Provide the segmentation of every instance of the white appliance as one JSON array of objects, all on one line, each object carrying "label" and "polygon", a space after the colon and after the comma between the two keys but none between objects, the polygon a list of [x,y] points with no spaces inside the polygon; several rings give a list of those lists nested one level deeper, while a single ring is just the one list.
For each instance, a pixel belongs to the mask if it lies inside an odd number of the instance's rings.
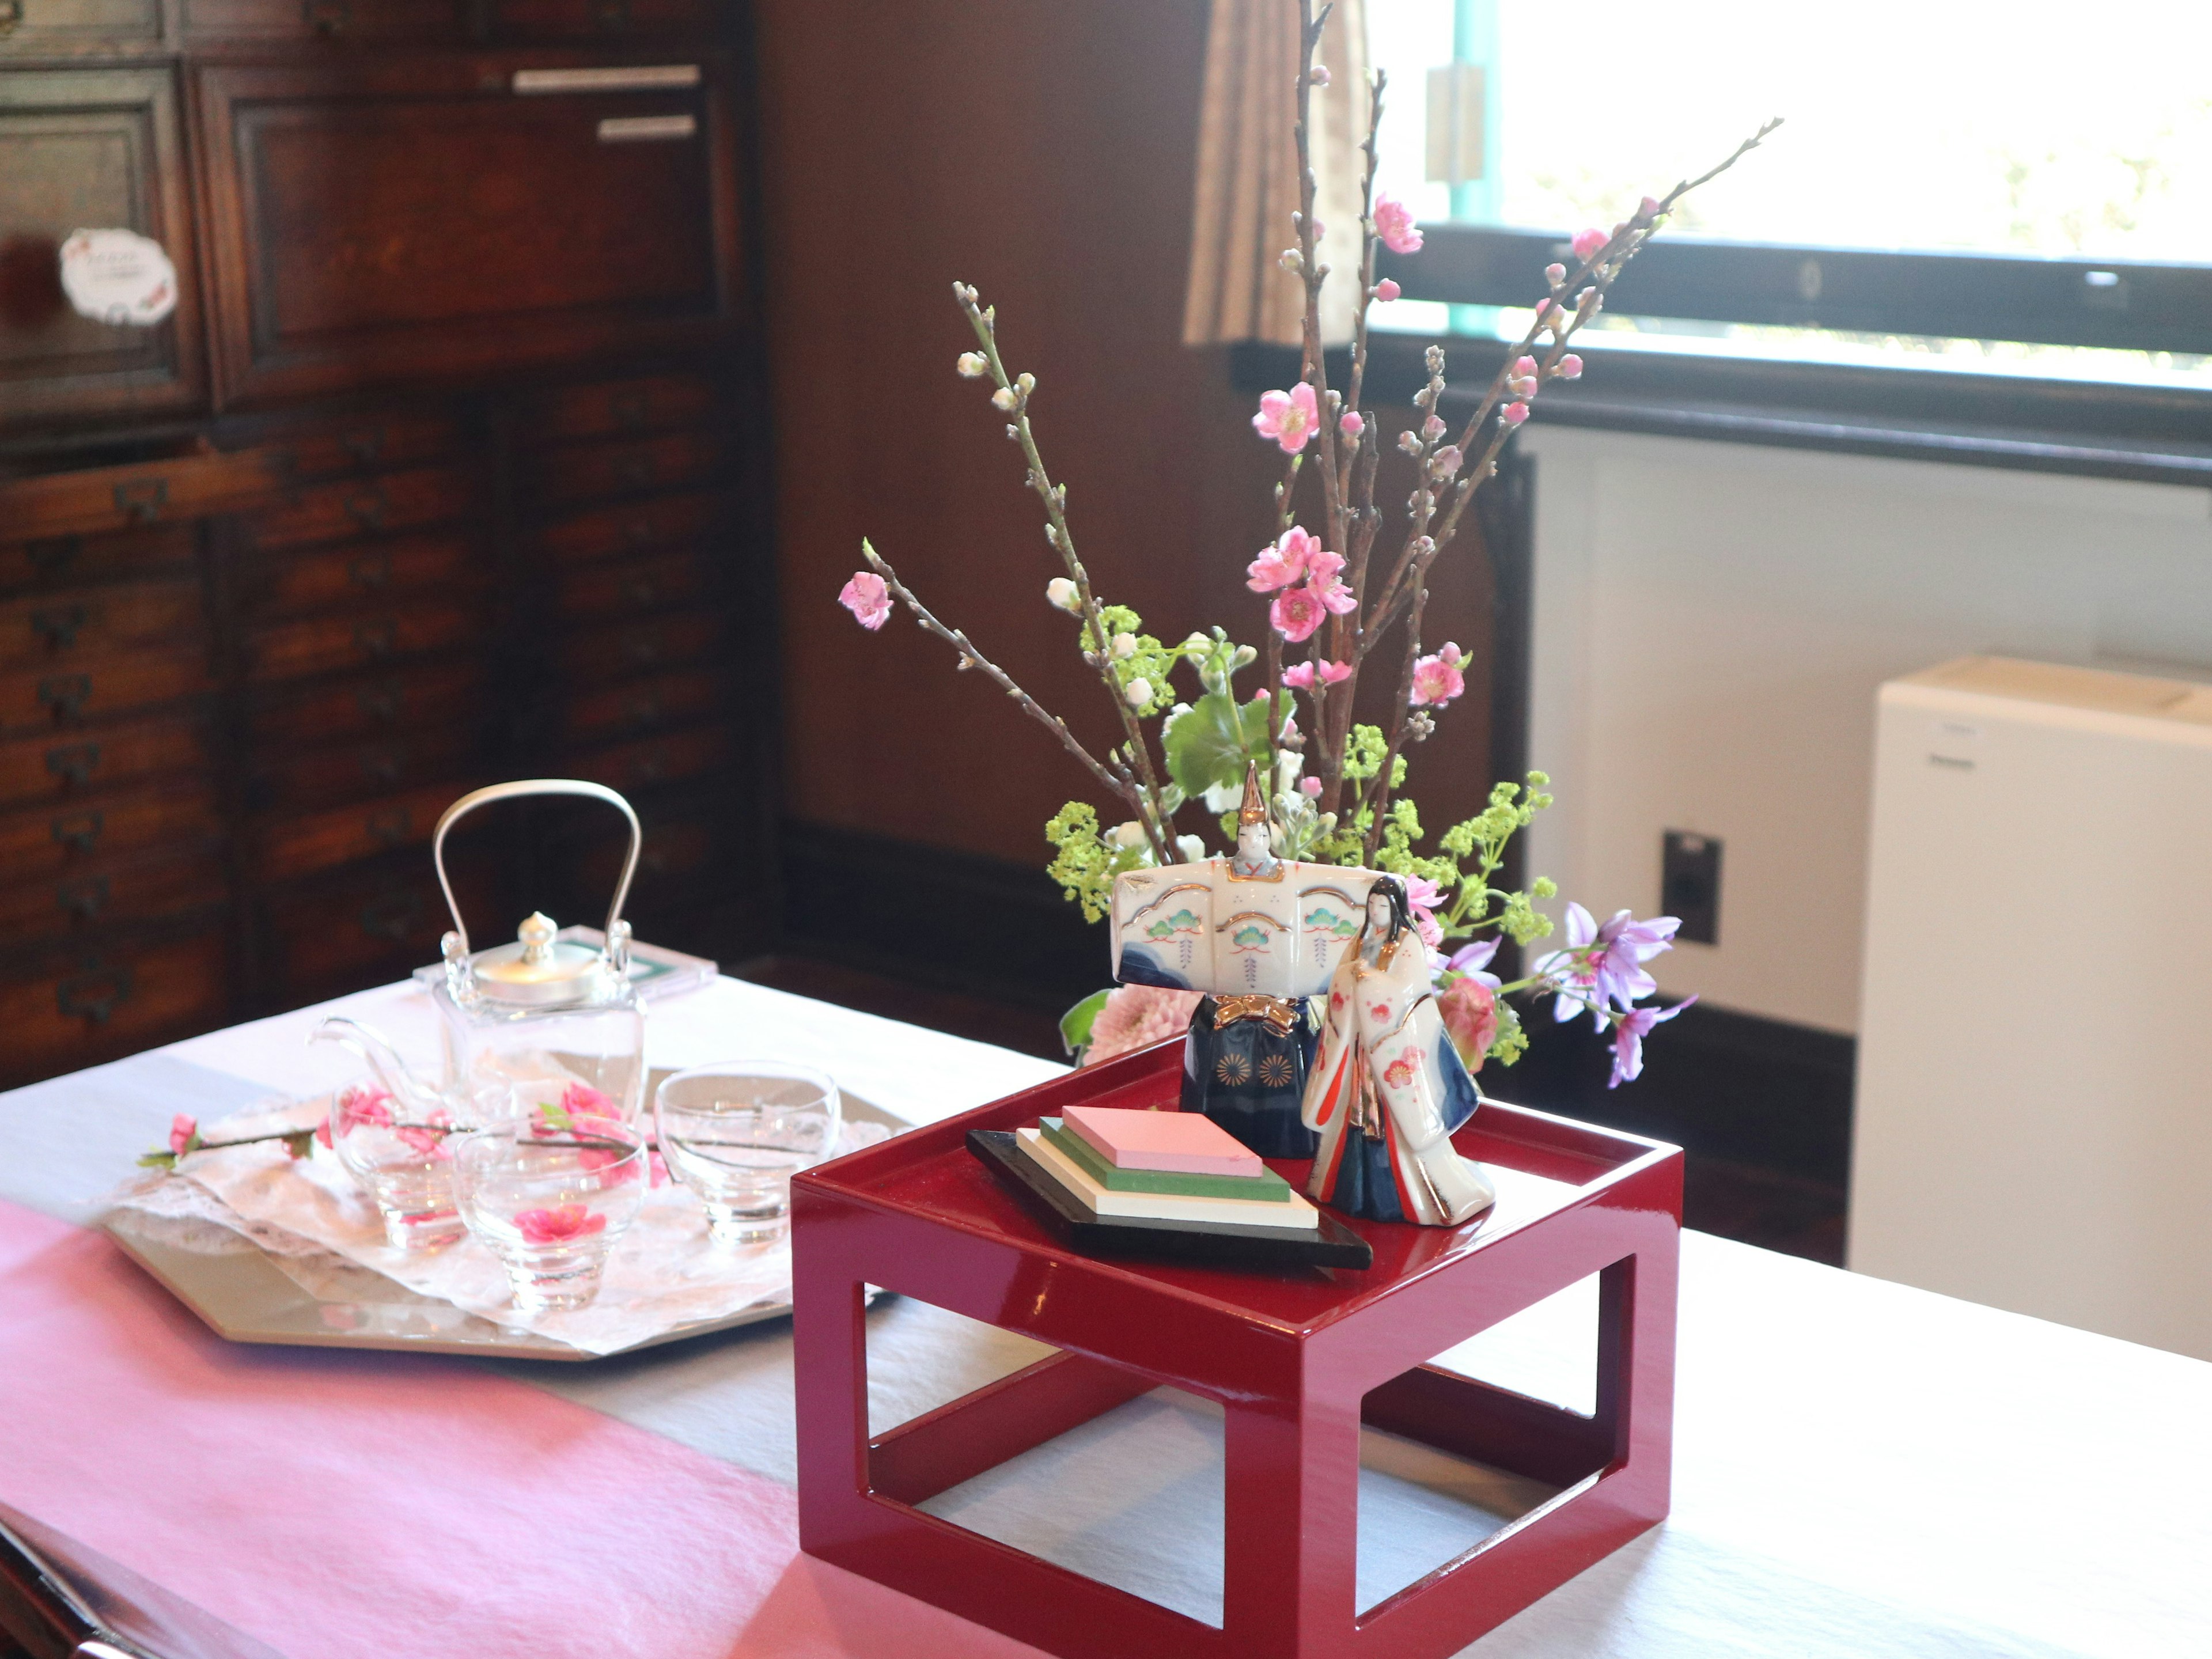
[{"label": "white appliance", "polygon": [[1880,688],[1848,1251],[1851,1269],[2212,1360],[2212,685],[1986,657],[1959,659]]}]

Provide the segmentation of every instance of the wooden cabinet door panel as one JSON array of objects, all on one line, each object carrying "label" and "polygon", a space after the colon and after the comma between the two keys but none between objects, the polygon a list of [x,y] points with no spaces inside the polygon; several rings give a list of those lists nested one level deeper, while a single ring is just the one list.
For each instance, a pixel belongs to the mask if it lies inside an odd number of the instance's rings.
[{"label": "wooden cabinet door panel", "polygon": [[713,412],[718,398],[714,380],[705,374],[669,374],[632,378],[562,388],[532,401],[518,423],[523,438],[532,443],[631,434],[704,424]]},{"label": "wooden cabinet door panel", "polygon": [[535,534],[535,546],[556,564],[580,564],[683,544],[705,537],[720,521],[722,501],[714,495],[702,493],[660,496],[565,516],[544,526]]},{"label": "wooden cabinet door panel", "polygon": [[[264,950],[277,978],[301,1000],[342,985],[349,989],[380,976],[390,980],[438,958],[440,939],[451,925],[450,912],[427,856],[376,866],[276,890],[261,905]],[[499,914],[497,868],[485,848],[448,845],[448,873],[465,915],[477,917]]]},{"label": "wooden cabinet door panel", "polygon": [[386,607],[407,596],[431,592],[454,594],[483,589],[492,579],[491,554],[481,540],[463,534],[398,538],[349,544],[259,560],[249,566],[240,588],[240,610],[248,616],[276,617],[339,605]]},{"label": "wooden cabinet door panel", "polygon": [[166,921],[222,902],[228,897],[227,876],[219,848],[188,847],[161,849],[142,857],[108,860],[86,868],[0,889],[0,933],[13,941],[41,942],[98,927]]},{"label": "wooden cabinet door panel", "polygon": [[564,700],[558,730],[562,738],[570,744],[600,741],[650,729],[672,721],[702,720],[714,714],[722,695],[721,678],[714,670],[702,669],[653,676],[603,690],[575,692]]},{"label": "wooden cabinet door panel", "polygon": [[239,528],[246,544],[263,549],[284,548],[330,540],[427,528],[468,517],[480,509],[478,483],[466,472],[452,468],[428,467],[301,488],[283,502],[240,517]]},{"label": "wooden cabinet door panel", "polygon": [[453,601],[422,602],[394,611],[376,611],[270,625],[248,636],[244,651],[246,674],[254,682],[270,683],[327,672],[377,667],[395,659],[448,650],[485,640],[489,631],[489,610],[486,605]]},{"label": "wooden cabinet door panel", "polygon": [[203,721],[187,715],[71,729],[65,732],[0,741],[0,803],[10,805],[35,802],[70,803],[89,793],[170,774],[196,774],[206,770],[211,761],[207,731]]},{"label": "wooden cabinet door panel", "polygon": [[33,963],[21,975],[0,980],[0,1030],[8,1035],[0,1048],[0,1087],[8,1087],[66,1068],[85,1066],[221,1024],[228,1013],[233,992],[223,934],[213,926],[171,941],[54,947]]},{"label": "wooden cabinet door panel", "polygon": [[199,582],[185,579],[70,589],[0,602],[0,669],[38,667],[61,671],[95,659],[126,653],[143,646],[198,637],[204,629],[204,605]]},{"label": "wooden cabinet door panel", "polygon": [[257,449],[228,455],[188,444],[164,447],[185,451],[128,465],[78,468],[33,474],[0,482],[0,540],[36,543],[51,548],[58,538],[116,532],[159,523],[174,524],[246,507],[276,495],[283,480],[271,454]]},{"label": "wooden cabinet door panel", "polygon": [[0,672],[0,735],[9,736],[68,730],[76,721],[127,714],[212,692],[215,684],[204,646],[195,643],[166,647],[151,647],[96,662],[35,665]]},{"label": "wooden cabinet door panel", "polygon": [[235,430],[270,448],[289,477],[305,480],[356,474],[450,459],[467,441],[461,421],[448,413],[407,413],[363,416],[333,422],[325,418],[309,423],[240,422]]},{"label": "wooden cabinet door panel", "polygon": [[141,53],[158,50],[161,43],[161,17],[158,0],[0,0],[0,58]]},{"label": "wooden cabinet door panel", "polygon": [[[512,79],[518,68],[586,66],[570,56],[457,55],[284,66],[205,65],[196,71],[210,187],[221,376],[227,395],[251,400],[372,382],[450,377],[602,351],[696,346],[735,319],[738,283],[732,125],[713,64],[701,86],[641,91],[517,94]],[[661,118],[666,137],[635,138],[635,118]]]},{"label": "wooden cabinet door panel", "polygon": [[[0,428],[46,422],[57,416],[141,416],[189,410],[204,398],[204,376],[192,230],[173,79],[167,68],[11,71],[0,77]],[[86,228],[129,228],[162,243],[178,266],[179,302],[172,316],[149,329],[106,324],[80,317],[67,303],[58,280],[58,248],[73,229]]]},{"label": "wooden cabinet door panel", "polygon": [[244,787],[248,810],[306,810],[381,794],[453,775],[483,760],[488,745],[479,723],[456,720],[452,724],[405,734],[319,745],[306,750],[268,756],[252,767]]},{"label": "wooden cabinet door panel", "polygon": [[550,506],[563,506],[603,496],[684,487],[714,480],[726,467],[731,444],[722,434],[708,430],[674,433],[624,442],[564,446],[540,455],[526,476],[526,498]]},{"label": "wooden cabinet door panel", "polygon": [[491,779],[477,775],[328,811],[277,820],[261,826],[255,836],[255,872],[266,881],[284,880],[410,848],[426,848],[438,818],[454,799]]},{"label": "wooden cabinet door panel", "polygon": [[562,775],[601,782],[624,793],[701,778],[726,761],[729,749],[728,732],[720,726],[705,725],[577,754],[564,763],[571,769]]},{"label": "wooden cabinet door panel", "polygon": [[198,543],[191,527],[179,525],[106,536],[62,535],[28,541],[0,543],[0,593],[25,591],[43,592],[81,583],[187,570],[196,562]]},{"label": "wooden cabinet door panel", "polygon": [[223,827],[211,787],[203,780],[185,780],[169,786],[154,786],[81,799],[66,805],[0,813],[0,867],[13,879],[50,879],[93,867],[112,856],[160,847],[210,844],[220,841]]},{"label": "wooden cabinet door panel", "polygon": [[697,601],[708,595],[713,575],[704,554],[678,553],[591,568],[563,577],[556,589],[556,603],[564,619],[571,621],[612,620],[651,613]]},{"label": "wooden cabinet door panel", "polygon": [[386,738],[428,726],[479,718],[490,705],[488,690],[490,669],[487,656],[477,655],[322,684],[301,696],[270,695],[249,706],[246,725],[251,743],[281,747],[357,738]]}]

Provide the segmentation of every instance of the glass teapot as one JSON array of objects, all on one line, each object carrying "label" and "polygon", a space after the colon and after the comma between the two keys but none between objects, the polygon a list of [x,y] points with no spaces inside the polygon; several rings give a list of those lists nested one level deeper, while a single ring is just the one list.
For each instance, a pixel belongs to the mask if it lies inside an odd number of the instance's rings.
[{"label": "glass teapot", "polygon": [[[596,782],[543,778],[513,781],[477,789],[455,801],[442,815],[433,835],[433,860],[455,926],[441,940],[445,978],[432,991],[441,1024],[446,1092],[459,1097],[491,1083],[553,1085],[560,1093],[575,1083],[606,1097],[626,1121],[636,1118],[646,1081],[643,1004],[629,979],[630,927],[620,916],[640,856],[642,832],[635,813],[621,794]],[[560,938],[554,921],[536,912],[521,922],[516,940],[473,951],[445,866],[442,849],[453,823],[479,806],[528,796],[573,795],[604,801],[621,811],[631,837],[599,945]]]}]

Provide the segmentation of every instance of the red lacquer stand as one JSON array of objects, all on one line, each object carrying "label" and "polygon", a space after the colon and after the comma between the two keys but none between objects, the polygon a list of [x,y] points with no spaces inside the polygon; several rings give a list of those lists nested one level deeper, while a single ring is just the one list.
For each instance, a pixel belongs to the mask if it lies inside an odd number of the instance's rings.
[{"label": "red lacquer stand", "polygon": [[[1065,1248],[963,1146],[970,1128],[1014,1128],[1077,1103],[1174,1109],[1181,1062],[1180,1040],[1048,1084],[805,1173],[794,1181],[795,1335],[801,1546],[807,1553],[1068,1659],[1320,1659],[1334,1655],[1425,1659],[1451,1654],[1661,1520],[1668,1511],[1681,1175],[1677,1148],[1492,1102],[1454,1139],[1462,1152],[1491,1167],[1501,1195],[1492,1212],[1456,1230],[1354,1223],[1376,1252],[1372,1269],[1224,1270],[1086,1257]],[[1165,1382],[1220,1403],[1225,1414],[1224,1622],[1219,1629],[924,1513],[915,1505]],[[1362,1423],[1564,1489],[1556,1497],[1362,1615],[1355,1602],[1356,1510]],[[1062,1352],[870,1440],[862,1293],[875,1284],[1056,1346]],[[1425,1364],[1444,1350],[1594,1273],[1601,1275],[1595,1414],[1585,1416]],[[1275,1168],[1302,1182],[1303,1164]]]}]

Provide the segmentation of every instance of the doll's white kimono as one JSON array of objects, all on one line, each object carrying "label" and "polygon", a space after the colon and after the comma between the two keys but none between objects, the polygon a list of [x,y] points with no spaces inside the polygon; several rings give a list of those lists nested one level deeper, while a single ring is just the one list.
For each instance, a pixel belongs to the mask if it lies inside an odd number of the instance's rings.
[{"label": "doll's white kimono", "polygon": [[1333,976],[1319,1045],[1303,1097],[1302,1120],[1321,1137],[1307,1191],[1316,1200],[1360,1218],[1447,1226],[1466,1220],[1492,1204],[1495,1191],[1480,1166],[1459,1156],[1449,1142],[1449,1133],[1468,1120],[1480,1102],[1477,1091],[1449,1041],[1435,1004],[1423,943],[1410,929],[1384,939],[1370,924],[1339,964]]}]

